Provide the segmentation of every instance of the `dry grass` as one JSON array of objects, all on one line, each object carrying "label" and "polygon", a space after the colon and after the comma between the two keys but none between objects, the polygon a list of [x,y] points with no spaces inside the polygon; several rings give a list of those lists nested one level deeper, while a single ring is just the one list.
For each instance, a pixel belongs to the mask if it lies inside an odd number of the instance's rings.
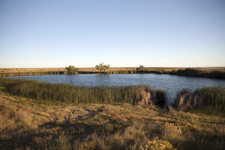
[{"label": "dry grass", "polygon": [[[64,68],[0,68],[0,73],[16,73],[33,72],[47,72],[62,71],[62,72],[67,70]],[[173,67],[145,67],[144,69],[147,71],[155,71],[170,72],[172,71],[183,70],[187,68]],[[218,71],[225,72],[225,67],[205,67],[203,68],[194,68],[194,69],[206,72]],[[136,68],[138,67],[112,67],[108,70],[111,71],[136,71]],[[93,67],[89,67],[83,68],[80,67],[76,68],[80,71],[95,72],[96,72],[96,69]]]},{"label": "dry grass", "polygon": [[33,72],[47,72],[62,71],[66,71],[66,69],[64,68],[0,68],[0,73],[18,73]]},{"label": "dry grass", "polygon": [[[175,68],[163,67],[116,67],[112,67],[106,71],[99,72],[96,68],[77,68],[77,72],[75,73],[86,74],[101,73],[106,74],[104,73],[111,74],[123,74],[144,73],[148,73],[167,74],[183,76],[202,77],[206,78],[225,79],[225,67],[219,67],[191,68],[179,68],[173,67]],[[49,75],[64,74],[68,74],[66,68],[0,68],[0,77],[24,76],[41,75]]]},{"label": "dry grass", "polygon": [[225,145],[225,118],[217,116],[201,115],[191,113],[179,112],[175,114],[165,113],[160,109],[156,108],[151,108],[147,105],[138,105],[134,106],[129,104],[82,104],[74,105],[62,103],[48,103],[45,101],[39,101],[31,99],[9,95],[1,91],[0,94],[0,149],[16,149],[20,150],[27,149],[48,149],[52,150],[55,149],[62,150],[79,149],[89,150],[93,149],[98,150],[105,150],[109,149],[114,150],[121,149],[121,150],[149,149],[157,149],[161,148],[174,149],[224,149]]}]

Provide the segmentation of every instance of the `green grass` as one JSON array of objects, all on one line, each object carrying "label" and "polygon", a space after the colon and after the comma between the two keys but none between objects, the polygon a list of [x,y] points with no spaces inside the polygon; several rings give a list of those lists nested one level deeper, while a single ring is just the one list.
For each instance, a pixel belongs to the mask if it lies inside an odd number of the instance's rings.
[{"label": "green grass", "polygon": [[[159,99],[160,104],[164,104],[166,99],[161,95],[165,95],[164,91],[153,90],[151,87],[145,86],[138,86],[116,87],[93,87],[77,86],[66,84],[58,84],[46,83],[37,81],[29,80],[24,80],[12,79],[0,78],[0,86],[5,87],[5,91],[12,94],[20,96],[32,98],[40,100],[53,101],[57,101],[76,104],[81,103],[119,103],[117,102],[125,103],[136,104],[144,99],[144,94],[147,92],[151,93],[152,97],[150,97],[154,99]],[[156,98],[152,96],[156,95]]]}]

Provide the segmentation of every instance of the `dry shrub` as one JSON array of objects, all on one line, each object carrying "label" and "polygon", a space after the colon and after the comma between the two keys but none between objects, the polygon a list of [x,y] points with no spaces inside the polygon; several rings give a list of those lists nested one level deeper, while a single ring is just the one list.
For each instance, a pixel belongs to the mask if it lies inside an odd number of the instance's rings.
[{"label": "dry shrub", "polygon": [[149,141],[142,146],[141,145],[141,150],[176,150],[173,146],[169,141],[158,140],[156,141]]},{"label": "dry shrub", "polygon": [[173,143],[177,143],[176,144],[184,140],[184,136],[183,135],[180,127],[175,125],[172,123],[165,123],[163,127],[162,125],[162,130],[163,136],[162,134],[163,139],[170,141]]}]

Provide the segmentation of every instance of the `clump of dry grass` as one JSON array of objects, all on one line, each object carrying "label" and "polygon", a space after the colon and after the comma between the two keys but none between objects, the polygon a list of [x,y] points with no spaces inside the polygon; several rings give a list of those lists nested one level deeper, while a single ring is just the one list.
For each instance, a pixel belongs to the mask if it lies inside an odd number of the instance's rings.
[{"label": "clump of dry grass", "polygon": [[178,126],[172,123],[165,123],[162,127],[162,138],[168,141],[174,141],[172,142],[177,144],[185,139],[182,133],[182,131],[180,127],[181,126]]},{"label": "clump of dry grass", "polygon": [[187,92],[185,92],[184,90],[180,92],[175,99],[173,104],[177,109],[185,111],[192,109],[196,109],[202,107],[203,103],[203,98],[199,95],[194,94]]},{"label": "clump of dry grass", "polygon": [[173,146],[169,141],[158,140],[156,141],[149,141],[139,149],[143,150],[176,150]]}]

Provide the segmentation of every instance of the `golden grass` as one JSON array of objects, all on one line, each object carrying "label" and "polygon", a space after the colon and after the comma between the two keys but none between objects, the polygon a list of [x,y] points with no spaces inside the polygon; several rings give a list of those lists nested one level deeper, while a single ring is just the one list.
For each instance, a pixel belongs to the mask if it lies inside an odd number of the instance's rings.
[{"label": "golden grass", "polygon": [[224,149],[225,145],[225,118],[216,116],[194,114],[189,112],[166,113],[157,108],[152,108],[146,105],[115,104],[79,104],[75,106],[70,104],[60,103],[47,103],[44,101],[39,101],[22,97],[12,96],[0,90],[0,149],[65,149],[84,149],[88,150],[95,149],[101,150],[114,149],[132,150],[139,149],[157,149],[161,148],[174,149]]}]

